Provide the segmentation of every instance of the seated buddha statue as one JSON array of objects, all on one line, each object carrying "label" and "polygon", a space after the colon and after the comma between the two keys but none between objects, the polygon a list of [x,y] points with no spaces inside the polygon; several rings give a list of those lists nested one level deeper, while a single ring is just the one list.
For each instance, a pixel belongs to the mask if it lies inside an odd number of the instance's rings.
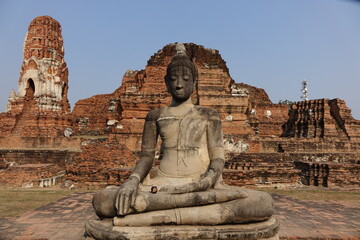
[{"label": "seated buddha statue", "polygon": [[[191,97],[197,82],[197,72],[195,66],[188,56],[184,45],[179,43],[176,47],[176,52],[167,68],[165,83],[168,91],[172,97],[172,101],[169,106],[153,110],[147,114],[144,126],[140,158],[128,180],[120,187],[102,190],[94,195],[93,204],[96,214],[101,218],[114,218],[114,226],[147,226],[173,224],[178,225],[216,225],[263,221],[269,219],[274,211],[272,198],[268,193],[225,185],[222,178],[222,173],[224,166],[224,153],[222,127],[218,112],[214,110],[195,105],[191,102]],[[158,169],[155,174],[149,174],[154,162],[157,142],[160,135],[162,156]],[[158,191],[154,190],[155,186]]]}]

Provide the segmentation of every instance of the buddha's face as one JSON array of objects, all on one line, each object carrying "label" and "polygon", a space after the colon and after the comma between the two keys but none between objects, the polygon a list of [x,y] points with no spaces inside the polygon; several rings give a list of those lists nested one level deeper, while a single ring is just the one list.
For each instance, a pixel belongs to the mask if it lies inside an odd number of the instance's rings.
[{"label": "buddha's face", "polygon": [[195,80],[192,72],[190,68],[185,66],[176,66],[178,67],[173,67],[169,72],[167,79],[166,84],[168,91],[176,101],[181,102],[183,102],[189,99],[194,89],[194,80]]}]

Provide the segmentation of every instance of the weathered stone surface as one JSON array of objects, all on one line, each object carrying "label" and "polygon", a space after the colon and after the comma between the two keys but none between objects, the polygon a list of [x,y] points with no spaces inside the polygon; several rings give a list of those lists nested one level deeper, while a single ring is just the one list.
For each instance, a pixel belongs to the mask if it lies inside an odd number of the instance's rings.
[{"label": "weathered stone surface", "polygon": [[111,221],[88,220],[85,226],[88,237],[87,239],[118,239],[141,240],[163,240],[168,239],[179,240],[198,239],[221,240],[229,239],[246,240],[252,239],[265,240],[265,239],[272,240],[280,239],[277,234],[279,228],[279,224],[277,220],[272,218],[265,222],[233,225],[203,226],[191,226],[187,225],[183,226],[162,226],[140,227],[113,227]]}]

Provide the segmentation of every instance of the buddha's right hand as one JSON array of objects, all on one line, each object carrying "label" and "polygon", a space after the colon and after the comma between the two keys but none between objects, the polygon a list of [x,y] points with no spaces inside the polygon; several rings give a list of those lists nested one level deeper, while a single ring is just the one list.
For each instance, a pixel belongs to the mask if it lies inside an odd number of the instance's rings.
[{"label": "buddha's right hand", "polygon": [[128,214],[130,211],[130,207],[134,207],[139,183],[139,180],[135,177],[130,177],[119,189],[117,194],[115,206],[117,210],[117,214],[121,216]]}]

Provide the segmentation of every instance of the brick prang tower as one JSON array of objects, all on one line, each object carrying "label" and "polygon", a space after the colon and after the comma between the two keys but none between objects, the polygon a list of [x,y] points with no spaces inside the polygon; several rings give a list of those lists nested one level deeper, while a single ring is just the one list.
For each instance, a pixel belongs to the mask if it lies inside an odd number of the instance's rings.
[{"label": "brick prang tower", "polygon": [[70,105],[67,98],[68,86],[68,69],[64,59],[63,39],[59,22],[48,16],[40,16],[31,21],[24,40],[23,51],[24,55],[18,83],[18,90],[16,94],[14,90],[11,91],[6,109],[7,114],[14,116],[16,120],[13,126],[9,125],[7,129],[4,129],[3,135],[36,136],[59,136],[62,131],[67,127],[71,125],[70,118]]}]

